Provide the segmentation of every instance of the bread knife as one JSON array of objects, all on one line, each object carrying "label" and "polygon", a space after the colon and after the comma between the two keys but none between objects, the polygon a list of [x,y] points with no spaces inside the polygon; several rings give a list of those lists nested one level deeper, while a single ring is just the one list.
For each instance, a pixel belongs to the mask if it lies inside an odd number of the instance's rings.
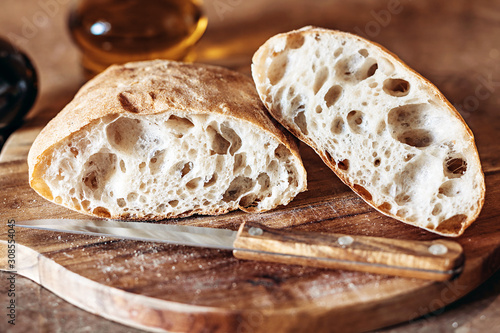
[{"label": "bread knife", "polygon": [[39,219],[20,222],[16,222],[14,226],[49,231],[109,237],[141,241],[230,250],[236,258],[243,259],[336,269],[349,270],[414,278],[442,281],[456,277],[463,270],[464,258],[462,247],[454,241],[440,239],[429,241],[401,240],[378,237],[324,233],[288,231],[270,228],[251,222],[242,223],[238,231],[224,229],[144,222],[123,222],[112,220],[48,219]]}]

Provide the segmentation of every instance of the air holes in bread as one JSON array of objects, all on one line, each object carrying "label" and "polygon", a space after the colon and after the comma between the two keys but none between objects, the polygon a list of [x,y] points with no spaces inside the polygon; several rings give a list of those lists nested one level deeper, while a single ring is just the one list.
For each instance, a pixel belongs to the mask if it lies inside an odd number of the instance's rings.
[{"label": "air holes in bread", "polygon": [[194,189],[198,188],[198,187],[200,183],[201,178],[198,177],[191,180],[187,183],[186,184],[186,188],[190,190],[194,190]]},{"label": "air holes in bread", "polygon": [[327,164],[331,165],[335,165],[336,163],[332,156],[331,155],[328,151],[325,151],[324,153],[325,155],[326,160],[327,158]]},{"label": "air holes in bread", "polygon": [[331,107],[333,105],[338,101],[341,96],[343,91],[342,87],[338,85],[334,85],[328,90],[324,97],[327,107]]},{"label": "air holes in bread", "polygon": [[[153,155],[150,160],[149,166],[151,174],[155,174],[159,172],[161,169],[162,164],[163,166],[163,162],[165,154],[165,150],[157,150]],[[121,163],[124,161],[120,161],[120,165],[121,167]]]},{"label": "air holes in bread", "polygon": [[74,157],[77,157],[79,152],[78,153],[78,149],[74,147],[70,147],[70,151]]},{"label": "air holes in bread", "polygon": [[378,207],[378,209],[382,211],[382,212],[389,213],[390,213],[391,209],[392,209],[392,205],[390,203],[386,202],[383,203],[383,204]]},{"label": "air holes in bread", "polygon": [[241,170],[245,168],[246,164],[246,154],[244,153],[239,153],[234,156],[233,174],[238,174]]},{"label": "air holes in bread", "polygon": [[231,128],[225,124],[223,123],[220,128],[223,136],[226,140],[230,142],[230,146],[229,153],[232,155],[240,149],[242,145],[242,143],[241,139],[235,131]]},{"label": "air holes in bread", "polygon": [[287,55],[285,54],[279,54],[274,57],[270,66],[269,67],[267,74],[269,78],[271,86],[272,85],[276,85],[283,77],[286,71],[287,63]]},{"label": "air holes in bread", "polygon": [[354,190],[363,198],[368,201],[372,200],[372,196],[371,193],[362,186],[358,184],[354,184],[353,187]]},{"label": "air holes in bread", "polygon": [[267,166],[267,171],[272,174],[275,174],[278,170],[278,162],[276,160],[272,160]]},{"label": "air holes in bread", "polygon": [[385,80],[383,86],[383,91],[392,96],[399,97],[407,96],[410,90],[410,85],[408,81],[401,79],[394,79],[390,78]]},{"label": "air holes in bread", "polygon": [[82,208],[86,211],[89,211],[90,201],[88,200],[84,200],[80,203],[82,204]]},{"label": "air holes in bread", "polygon": [[375,63],[371,65],[368,69],[366,73],[366,78],[370,77],[374,75],[378,68],[378,64],[376,63]]},{"label": "air holes in bread", "polygon": [[354,73],[354,66],[356,62],[356,57],[352,57],[348,58],[343,58],[338,61],[335,66],[336,73],[339,78],[342,78],[347,81],[351,79],[351,77]]},{"label": "air holes in bread", "polygon": [[425,129],[413,129],[402,133],[397,137],[398,141],[411,146],[419,148],[426,147],[430,145],[433,141],[431,132]]},{"label": "air holes in bread", "polygon": [[403,206],[407,203],[411,201],[411,196],[408,194],[400,194],[395,197],[395,199],[396,203],[400,206]]},{"label": "air holes in bread", "polygon": [[291,110],[295,110],[295,113],[301,111],[305,109],[305,103],[304,103],[301,95],[297,95],[290,101]]},{"label": "air holes in bread", "polygon": [[385,132],[386,126],[386,122],[384,121],[380,121],[377,127],[376,131],[377,135],[381,135]]},{"label": "air holes in bread", "polygon": [[258,205],[258,204],[257,200],[256,202],[257,196],[255,193],[250,193],[241,198],[239,204],[240,206],[245,208],[254,207]]},{"label": "air holes in bread", "polygon": [[418,128],[426,126],[428,116],[429,106],[428,104],[408,104],[391,109],[388,115],[388,124],[396,129]]},{"label": "air holes in bread", "polygon": [[267,191],[270,187],[270,178],[268,174],[264,173],[260,173],[257,179],[258,184],[261,186],[261,191]]},{"label": "air holes in bread", "polygon": [[83,168],[83,173],[84,175],[82,180],[86,187],[93,192],[90,192],[94,194],[99,197],[103,190],[103,188],[106,182],[114,173],[116,169],[116,164],[117,158],[115,154],[107,153],[96,153],[90,157],[86,163]]},{"label": "air holes in bread", "polygon": [[137,200],[138,196],[138,194],[134,192],[132,192],[127,195],[127,202],[133,202]]},{"label": "air holes in bread", "polygon": [[442,204],[440,203],[436,203],[433,208],[432,213],[433,216],[438,216],[442,211]]},{"label": "air holes in bread", "polygon": [[364,58],[368,57],[368,53],[369,54],[367,50],[365,49],[361,49],[357,52],[360,54],[364,57],[366,57]]},{"label": "air holes in bread", "polygon": [[276,92],[275,95],[268,95],[267,97],[268,101],[266,102],[273,104],[274,110],[278,112],[278,114],[281,114],[281,106],[283,94],[286,87],[285,86],[281,86]]},{"label": "air holes in bread", "polygon": [[467,219],[467,215],[463,214],[457,214],[439,223],[438,227],[435,230],[439,232],[446,233],[456,234],[463,228],[463,224]]},{"label": "air holes in bread", "polygon": [[380,57],[379,59],[378,57],[378,62],[380,66],[379,66],[381,71],[387,76],[389,76],[394,73],[395,69],[394,65],[391,61],[386,58],[382,57]]},{"label": "air holes in bread", "polygon": [[279,144],[277,148],[275,149],[274,154],[280,161],[285,161],[288,156],[288,150],[283,144]]},{"label": "air holes in bread", "polygon": [[313,90],[314,94],[317,94],[328,78],[329,74],[328,68],[326,67],[321,67],[319,71],[316,73],[315,80],[313,87]]},{"label": "air holes in bread", "polygon": [[187,175],[192,169],[193,165],[192,162],[187,162],[186,164],[185,162],[181,170],[181,177],[183,177]]},{"label": "air holes in bread", "polygon": [[187,155],[188,159],[193,160],[195,160],[198,154],[198,150],[193,148],[189,150]]},{"label": "air holes in bread", "polygon": [[304,36],[300,33],[296,33],[294,34],[290,34],[287,36],[286,43],[286,47],[284,48],[291,49],[297,49],[303,46],[305,40]]},{"label": "air holes in bread", "polygon": [[358,54],[354,54],[350,56],[342,58],[337,62],[335,66],[337,77],[349,82],[357,81],[361,81],[366,79],[374,75],[378,68],[378,65],[375,59],[371,58],[367,58],[368,54],[367,50],[360,50]]},{"label": "air holes in bread", "polygon": [[408,162],[415,157],[415,154],[406,154],[404,158],[404,161],[407,162]]},{"label": "air holes in bread", "polygon": [[106,127],[106,134],[109,142],[113,148],[122,153],[127,154],[131,154],[135,149],[135,147],[139,140],[144,134],[143,127],[141,123],[138,119],[134,119],[126,117],[119,117],[115,120]]},{"label": "air holes in bread", "polygon": [[109,210],[103,207],[97,207],[93,209],[92,213],[98,216],[105,218],[110,218],[111,216]]},{"label": "air holes in bread", "polygon": [[444,164],[445,168],[445,175],[450,178],[458,178],[462,176],[466,173],[467,169],[467,163],[463,158],[459,157],[451,157],[447,159],[446,159]]},{"label": "air holes in bread", "polygon": [[340,117],[338,117],[333,120],[331,128],[331,132],[334,134],[341,134],[344,130],[344,120]]},{"label": "air holes in bread", "polygon": [[252,169],[250,165],[246,165],[246,166],[243,173],[246,176],[250,176],[252,173]]},{"label": "air holes in bread", "polygon": [[405,144],[418,148],[427,147],[433,143],[433,135],[431,131],[425,128],[428,122],[429,114],[429,104],[411,104],[409,105],[404,105],[391,110],[388,115],[388,124],[390,128],[392,136],[399,141]]},{"label": "air holes in bread", "polygon": [[299,127],[301,132],[305,135],[309,134],[308,133],[306,116],[304,111],[301,111],[297,113],[297,114],[294,118],[294,120],[295,124]]},{"label": "air holes in bread", "polygon": [[211,147],[213,151],[217,154],[224,155],[222,154],[227,154],[229,148],[231,144],[228,140],[227,140],[212,126],[208,126],[207,128],[207,132],[211,138]]},{"label": "air holes in bread", "polygon": [[439,194],[442,194],[448,197],[453,197],[459,194],[461,189],[461,186],[454,180],[450,180],[445,182],[440,186],[439,190]]},{"label": "air holes in bread", "polygon": [[207,180],[204,184],[204,187],[209,187],[215,184],[217,180],[217,175],[215,172],[211,177],[211,178]]},{"label": "air holes in bread", "polygon": [[238,199],[243,195],[248,192],[254,187],[255,183],[251,178],[246,177],[242,176],[237,176],[231,183],[228,188],[223,195],[223,201],[228,202],[234,201]]},{"label": "air holes in bread", "polygon": [[81,209],[81,206],[79,200],[75,198],[71,198],[72,204],[73,204],[73,208],[79,210]]},{"label": "air holes in bread", "polygon": [[380,166],[381,162],[381,160],[382,159],[379,158],[375,159],[374,164],[375,168],[376,167]]},{"label": "air holes in bread", "polygon": [[363,113],[360,111],[353,110],[348,113],[347,117],[347,121],[350,128],[353,133],[360,134],[363,129],[362,125],[363,123]]},{"label": "air holes in bread", "polygon": [[120,170],[122,173],[126,173],[127,169],[126,171],[126,165],[124,161],[122,160],[121,159],[119,163],[120,169]]},{"label": "air holes in bread", "polygon": [[349,169],[349,160],[347,159],[343,159],[345,160],[342,160],[337,163],[337,166],[340,170],[344,171],[348,171]]},{"label": "air holes in bread", "polygon": [[402,208],[400,209],[396,212],[396,214],[397,216],[402,218],[406,218],[408,214],[408,209],[406,208]]},{"label": "air holes in bread", "polygon": [[194,127],[194,125],[189,119],[175,116],[176,115],[171,115],[167,121],[165,122],[165,126],[167,130],[173,133],[176,137],[181,138],[192,128]]}]

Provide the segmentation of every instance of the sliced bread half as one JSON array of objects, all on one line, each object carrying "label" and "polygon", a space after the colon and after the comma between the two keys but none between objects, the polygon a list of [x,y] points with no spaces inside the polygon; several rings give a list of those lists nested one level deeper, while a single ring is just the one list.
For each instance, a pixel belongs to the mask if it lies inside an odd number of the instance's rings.
[{"label": "sliced bread half", "polygon": [[446,236],[458,236],[476,219],[483,205],[485,192],[484,176],[472,133],[460,115],[433,84],[411,69],[394,55],[379,45],[352,34],[312,27],[273,36],[253,56],[252,74],[260,97],[272,115],[298,138],[312,147],[338,176],[368,203],[381,212],[404,222]]},{"label": "sliced bread half", "polygon": [[44,128],[31,147],[28,159],[31,187],[46,199],[83,213],[103,217],[121,219],[160,219],[198,214],[220,214],[240,208],[246,211],[257,212],[267,210],[286,204],[300,192],[306,190],[306,174],[293,138],[266,112],[250,77],[219,67],[166,61],[147,61],[111,67],[82,87],[73,100]]}]

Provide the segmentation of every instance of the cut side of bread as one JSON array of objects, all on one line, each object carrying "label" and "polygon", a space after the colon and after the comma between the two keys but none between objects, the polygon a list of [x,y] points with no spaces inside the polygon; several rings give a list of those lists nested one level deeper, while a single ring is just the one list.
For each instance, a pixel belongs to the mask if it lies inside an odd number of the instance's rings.
[{"label": "cut side of bread", "polygon": [[311,27],[274,36],[259,49],[253,57],[252,74],[260,96],[269,111],[280,123],[301,140],[311,146],[340,178],[368,203],[381,212],[404,222],[446,236],[458,236],[476,219],[483,205],[485,192],[484,176],[472,133],[459,114],[434,85],[404,64],[401,60],[379,45],[348,33]]},{"label": "cut side of bread", "polygon": [[199,214],[220,214],[240,208],[250,212],[265,211],[287,203],[300,192],[306,190],[306,174],[293,139],[268,114],[258,96],[251,79],[241,74],[217,67],[164,61],[149,61],[113,66],[86,84],[75,97],[42,131],[33,144],[28,157],[31,186],[42,196],[56,203],[80,212],[97,216],[116,219],[155,220]]}]

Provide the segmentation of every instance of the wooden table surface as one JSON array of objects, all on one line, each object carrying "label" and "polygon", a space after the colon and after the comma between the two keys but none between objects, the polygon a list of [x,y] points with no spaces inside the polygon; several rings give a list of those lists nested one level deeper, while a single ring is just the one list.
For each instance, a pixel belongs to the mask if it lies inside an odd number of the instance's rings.
[{"label": "wooden table surface", "polygon": [[[198,61],[225,65],[248,73],[251,56],[260,44],[273,34],[311,24],[358,33],[378,42],[392,50],[411,66],[435,83],[460,111],[473,130],[478,115],[498,118],[500,99],[497,89],[500,85],[500,2],[491,0],[424,1],[398,0],[377,1],[277,0],[273,1],[207,0],[205,5],[209,20],[209,28],[197,48]],[[79,56],[77,49],[71,44],[66,28],[67,0],[48,0],[34,1],[3,0],[0,15],[0,34],[13,40],[29,54],[39,71],[41,82],[41,95],[29,116],[28,124],[24,134],[51,117],[68,102],[84,81],[78,66]],[[19,294],[17,323],[14,328],[7,325],[5,318],[0,319],[0,331],[17,332],[139,332],[138,330],[119,325],[76,308],[27,279],[18,277],[16,281]],[[434,314],[378,332],[471,332],[500,331],[500,273],[497,273],[478,289],[461,300]],[[7,286],[7,273],[0,272],[0,305],[5,303]],[[478,142],[478,146],[498,145],[498,138],[491,138],[491,142]],[[7,161],[10,157],[3,153],[2,160]],[[499,149],[489,149],[499,156]]]}]

